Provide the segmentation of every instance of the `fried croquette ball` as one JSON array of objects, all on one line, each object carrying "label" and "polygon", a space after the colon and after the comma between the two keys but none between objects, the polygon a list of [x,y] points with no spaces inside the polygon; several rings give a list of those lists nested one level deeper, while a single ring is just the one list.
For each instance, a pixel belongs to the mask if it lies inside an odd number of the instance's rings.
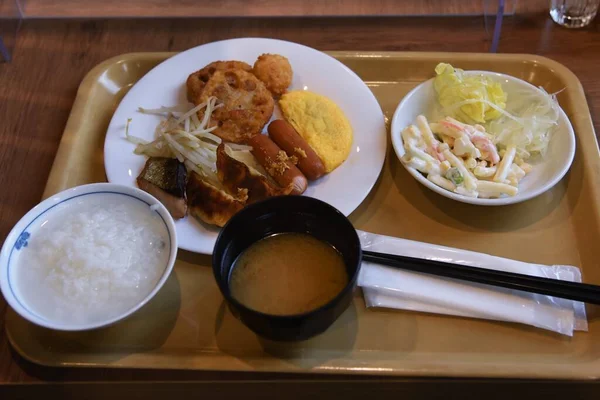
[{"label": "fried croquette ball", "polygon": [[252,71],[265,85],[270,92],[275,96],[279,96],[285,93],[287,88],[291,85],[293,75],[292,68],[287,58],[277,54],[264,54],[259,56],[253,67]]}]

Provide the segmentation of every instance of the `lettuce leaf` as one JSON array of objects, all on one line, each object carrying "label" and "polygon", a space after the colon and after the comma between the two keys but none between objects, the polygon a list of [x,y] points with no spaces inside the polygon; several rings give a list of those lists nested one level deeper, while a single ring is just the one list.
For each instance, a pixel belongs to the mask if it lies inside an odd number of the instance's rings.
[{"label": "lettuce leaf", "polygon": [[[451,116],[464,123],[473,124],[477,123],[482,124],[498,118],[502,115],[498,109],[504,110],[506,106],[507,96],[500,83],[489,78],[478,75],[465,75],[462,69],[455,68],[446,63],[440,63],[435,67],[436,77],[434,81],[434,87],[437,93],[439,102],[444,108],[445,114]],[[497,107],[492,107],[491,103]]]}]

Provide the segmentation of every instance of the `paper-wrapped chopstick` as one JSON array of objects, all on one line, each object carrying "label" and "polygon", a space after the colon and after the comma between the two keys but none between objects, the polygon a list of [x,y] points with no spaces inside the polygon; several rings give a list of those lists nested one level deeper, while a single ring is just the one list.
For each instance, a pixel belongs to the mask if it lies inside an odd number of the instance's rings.
[{"label": "paper-wrapped chopstick", "polygon": [[[584,304],[578,302],[541,295],[477,284],[401,270],[364,261],[358,283],[363,289],[367,307],[383,307],[433,313],[512,322],[527,324],[571,336],[574,330],[588,330]],[[506,271],[570,281],[581,282],[581,273],[577,267],[557,265],[550,266],[534,264],[463,250],[358,231],[363,249],[380,252],[441,261],[476,267]]]}]

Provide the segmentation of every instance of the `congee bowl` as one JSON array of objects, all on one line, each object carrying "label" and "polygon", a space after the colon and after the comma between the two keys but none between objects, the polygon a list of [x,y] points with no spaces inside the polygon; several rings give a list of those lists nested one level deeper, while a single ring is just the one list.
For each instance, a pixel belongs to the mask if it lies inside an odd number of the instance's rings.
[{"label": "congee bowl", "polygon": [[[218,236],[213,253],[213,273],[220,290],[233,314],[255,333],[263,338],[276,341],[296,341],[308,339],[325,331],[351,304],[356,286],[361,263],[362,253],[358,236],[355,229],[347,218],[335,208],[319,200],[304,196],[283,196],[272,198],[246,207],[229,220]],[[305,313],[292,315],[272,315],[263,313],[245,306],[232,297],[230,289],[230,277],[236,259],[253,244],[262,239],[282,233],[305,233],[334,247],[342,255],[348,278],[348,282],[338,295],[324,305]]]},{"label": "congee bowl", "polygon": [[[62,331],[78,331],[95,329],[113,324],[131,315],[151,300],[167,280],[173,268],[177,252],[177,237],[174,222],[167,209],[154,197],[140,189],[109,183],[96,183],[71,188],[54,195],[43,201],[32,209],[16,224],[7,237],[0,253],[0,289],[8,304],[22,317],[39,326]],[[31,268],[29,264],[19,262],[20,258],[25,256],[25,252],[32,251],[32,241],[46,229],[50,229],[50,235],[56,235],[51,227],[53,217],[61,227],[65,221],[61,218],[56,218],[57,214],[76,203],[81,207],[106,201],[108,194],[114,201],[127,203],[131,198],[137,207],[149,206],[151,215],[159,217],[156,222],[166,234],[164,244],[164,265],[158,264],[155,283],[150,283],[147,292],[126,309],[120,310],[110,317],[92,322],[66,322],[38,313],[27,301],[27,291],[35,290],[18,279],[19,268]],[[45,223],[50,222],[44,229]]]}]

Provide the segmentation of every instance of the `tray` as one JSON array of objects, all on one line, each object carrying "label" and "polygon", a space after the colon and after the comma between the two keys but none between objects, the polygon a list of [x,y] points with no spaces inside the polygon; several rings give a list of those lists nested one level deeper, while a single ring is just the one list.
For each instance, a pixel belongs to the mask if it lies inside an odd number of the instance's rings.
[{"label": "tray", "polygon": [[[213,280],[209,257],[181,251],[172,276],[152,302],[127,320],[106,329],[82,333],[60,333],[33,326],[9,310],[6,329],[13,347],[31,362],[51,366],[76,366],[363,374],[429,376],[592,379],[600,377],[600,307],[588,307],[590,330],[570,338],[521,325],[387,310],[366,310],[360,292],[349,310],[323,335],[302,343],[284,345],[260,340],[230,314]],[[518,205],[494,208],[474,206],[451,201],[424,188],[403,169],[391,148],[376,188],[350,217],[357,228],[388,235],[458,247],[531,262],[580,265],[586,282],[600,284],[600,269],[597,265],[596,246],[600,243],[598,199],[600,160],[596,139],[584,93],[579,80],[562,65],[540,56],[483,54],[334,52],[330,53],[351,68],[372,88],[388,118],[403,95],[430,76],[436,63],[442,60],[466,69],[490,70],[510,74],[544,87],[550,93],[564,88],[558,99],[574,125],[578,142],[577,154],[570,172],[554,189],[537,198]],[[102,151],[105,131],[116,105],[133,83],[172,53],[133,53],[110,59],[94,68],[82,82],[45,190],[45,197],[71,186],[105,180]]]}]

